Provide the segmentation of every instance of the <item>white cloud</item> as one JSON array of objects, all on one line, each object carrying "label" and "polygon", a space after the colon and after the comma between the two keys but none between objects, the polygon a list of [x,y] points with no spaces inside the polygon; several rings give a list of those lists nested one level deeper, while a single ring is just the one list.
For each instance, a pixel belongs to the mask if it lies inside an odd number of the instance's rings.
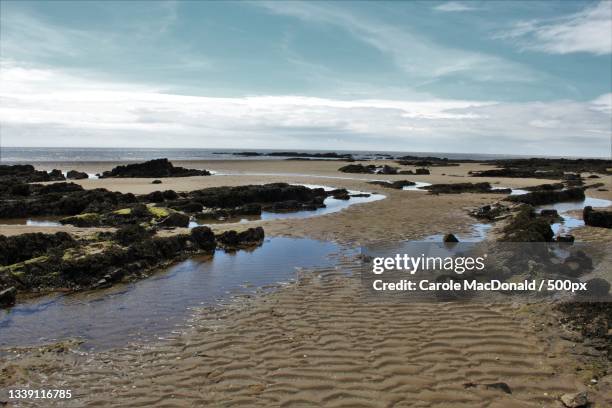
[{"label": "white cloud", "polygon": [[590,6],[577,13],[552,20],[540,20],[522,21],[518,23],[511,30],[498,34],[496,38],[511,39],[515,40],[522,49],[540,51],[552,54],[565,54],[582,52],[600,55],[606,55],[612,53],[612,1],[602,1],[596,5]]},{"label": "white cloud", "polygon": [[446,12],[459,12],[475,10],[475,8],[462,2],[451,1],[449,2],[443,3],[436,6],[432,9],[439,11]]},{"label": "white cloud", "polygon": [[411,31],[407,27],[391,25],[374,19],[369,16],[361,15],[344,8],[338,8],[334,4],[311,2],[253,2],[254,6],[260,6],[275,14],[295,17],[308,22],[338,26],[350,33],[363,42],[390,56],[403,71],[421,81],[426,81],[451,76],[462,76],[478,82],[502,81],[519,82],[531,82],[541,79],[543,75],[524,65],[492,55],[443,46]]},{"label": "white cloud", "polygon": [[360,149],[419,151],[443,151],[597,156],[609,150],[611,127],[609,118],[612,95],[608,94],[588,102],[569,101],[514,103],[432,99],[423,100],[375,99],[342,100],[291,95],[224,98],[168,94],[156,88],[78,78],[59,71],[22,66],[4,61],[0,67],[0,122],[4,146],[198,147]]}]

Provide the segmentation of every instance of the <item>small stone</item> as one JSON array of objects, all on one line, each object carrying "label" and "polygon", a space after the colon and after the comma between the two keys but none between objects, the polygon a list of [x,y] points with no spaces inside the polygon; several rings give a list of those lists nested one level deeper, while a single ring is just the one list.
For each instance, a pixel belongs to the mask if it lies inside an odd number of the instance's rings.
[{"label": "small stone", "polygon": [[560,397],[561,401],[566,407],[571,408],[575,408],[586,407],[589,402],[588,397],[588,393],[585,391],[577,393],[571,393],[565,394]]}]

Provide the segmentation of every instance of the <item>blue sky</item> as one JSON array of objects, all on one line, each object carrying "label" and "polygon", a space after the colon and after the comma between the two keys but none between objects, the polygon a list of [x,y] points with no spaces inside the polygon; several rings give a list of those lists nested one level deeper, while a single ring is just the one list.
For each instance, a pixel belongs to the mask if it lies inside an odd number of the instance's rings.
[{"label": "blue sky", "polygon": [[277,1],[271,2],[171,2],[1,1],[0,24],[0,122],[4,146],[108,146],[359,149],[608,156],[612,116],[612,1],[588,1],[314,2]]}]

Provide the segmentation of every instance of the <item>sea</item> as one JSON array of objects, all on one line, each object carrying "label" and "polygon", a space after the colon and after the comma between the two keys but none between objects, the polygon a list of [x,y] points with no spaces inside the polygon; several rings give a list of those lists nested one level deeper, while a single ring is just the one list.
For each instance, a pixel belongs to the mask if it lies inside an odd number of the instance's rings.
[{"label": "sea", "polygon": [[342,154],[352,154],[355,159],[362,159],[385,158],[387,154],[396,157],[408,155],[421,157],[430,156],[459,160],[464,159],[481,160],[519,158],[524,156],[466,153],[377,151],[314,150],[298,149],[228,149],[218,148],[214,149],[194,148],[76,148],[54,147],[0,147],[0,163],[11,164],[45,162],[133,162],[164,158],[179,161],[208,160],[269,160],[273,159],[284,160],[289,156],[243,156],[234,154],[246,151],[260,153],[284,152],[325,153],[334,152]]}]

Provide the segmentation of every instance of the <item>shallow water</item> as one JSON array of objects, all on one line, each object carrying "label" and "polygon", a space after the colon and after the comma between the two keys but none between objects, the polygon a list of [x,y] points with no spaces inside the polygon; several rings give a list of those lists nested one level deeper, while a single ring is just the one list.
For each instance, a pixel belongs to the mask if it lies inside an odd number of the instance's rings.
[{"label": "shallow water", "polygon": [[[250,221],[259,220],[292,219],[309,218],[333,213],[341,211],[355,204],[367,203],[385,199],[385,195],[373,193],[368,193],[370,197],[352,197],[348,200],[340,200],[329,197],[324,200],[326,207],[313,210],[307,210],[291,212],[276,212],[262,211],[261,216],[242,216],[223,221],[207,220],[198,221],[197,219],[191,221],[189,225],[190,228],[202,225],[206,225],[217,224],[221,222],[231,222],[246,223]],[[300,184],[310,188],[323,188],[327,191],[334,189],[330,187],[319,185]],[[359,194],[364,192],[358,191],[353,191],[349,190],[349,194]]]},{"label": "shallow water", "polygon": [[251,251],[239,251],[231,254],[218,249],[212,258],[194,258],[179,263],[153,276],[134,283],[117,285],[107,289],[64,295],[52,295],[25,302],[7,310],[0,310],[0,346],[41,344],[67,338],[79,337],[86,342],[82,346],[87,349],[103,349],[125,345],[130,342],[145,340],[167,335],[185,325],[193,307],[212,306],[230,301],[233,295],[255,292],[257,288],[295,280],[301,268],[330,267],[336,266],[340,248],[332,243],[307,239],[271,238],[265,240],[263,245]]},{"label": "shallow water", "polygon": [[538,206],[537,209],[539,211],[543,209],[556,209],[558,213],[563,219],[561,222],[551,224],[551,227],[555,235],[562,234],[566,234],[570,231],[575,228],[581,227],[585,225],[581,214],[577,217],[570,213],[577,210],[582,211],[587,206],[591,206],[595,208],[600,207],[607,207],[612,206],[612,201],[608,200],[588,197],[583,201],[579,201],[565,202]]}]

